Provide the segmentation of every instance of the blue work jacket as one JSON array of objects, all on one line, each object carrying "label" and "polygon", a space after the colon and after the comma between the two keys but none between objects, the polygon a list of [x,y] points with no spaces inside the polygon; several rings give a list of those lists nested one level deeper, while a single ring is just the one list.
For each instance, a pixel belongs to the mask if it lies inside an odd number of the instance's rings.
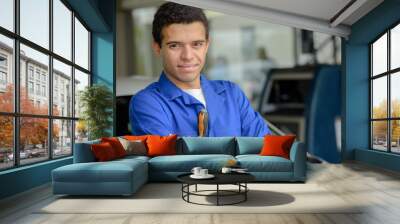
[{"label": "blue work jacket", "polygon": [[[201,110],[204,109],[204,105],[194,97],[183,91],[170,81],[164,73],[161,73],[159,81],[151,84],[132,97],[129,106],[129,115],[132,131],[134,135],[154,134],[163,136],[171,134],[176,134],[179,136],[198,136],[198,115]],[[208,130],[206,130],[207,136],[263,136],[271,133],[267,125],[259,113],[255,112],[251,106],[249,101],[245,95],[237,85],[231,82],[218,80],[215,81],[207,80],[202,74],[200,78],[201,86],[206,102],[206,109],[208,113]]]}]

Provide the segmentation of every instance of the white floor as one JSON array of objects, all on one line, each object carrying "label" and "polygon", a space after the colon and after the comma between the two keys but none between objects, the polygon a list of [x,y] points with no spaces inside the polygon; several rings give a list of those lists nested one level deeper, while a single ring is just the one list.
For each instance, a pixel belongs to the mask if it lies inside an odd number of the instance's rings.
[{"label": "white floor", "polygon": [[[0,223],[23,223],[36,224],[41,223],[45,224],[56,223],[89,223],[126,224],[130,223],[144,224],[169,223],[174,224],[185,223],[213,224],[226,223],[233,224],[244,223],[248,224],[269,223],[362,223],[377,223],[381,224],[400,223],[400,174],[356,163],[347,163],[343,165],[321,164],[309,164],[308,179],[307,183],[319,185],[346,201],[354,201],[365,205],[360,213],[325,213],[281,214],[39,214],[35,213],[39,207],[54,200],[49,184],[7,199],[0,202]],[[316,195],[314,203],[319,203]]]}]

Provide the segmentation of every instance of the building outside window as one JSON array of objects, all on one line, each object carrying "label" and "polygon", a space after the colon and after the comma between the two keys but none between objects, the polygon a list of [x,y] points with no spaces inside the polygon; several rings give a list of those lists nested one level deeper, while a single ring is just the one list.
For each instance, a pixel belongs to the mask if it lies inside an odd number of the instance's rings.
[{"label": "building outside window", "polygon": [[[0,30],[0,82],[5,82],[10,88],[0,92],[0,122],[2,126],[0,132],[0,170],[9,169],[29,164],[37,163],[65,156],[72,156],[73,143],[78,140],[87,140],[86,127],[81,125],[76,128],[80,116],[72,110],[64,107],[79,101],[78,91],[64,88],[63,96],[72,96],[63,100],[72,102],[64,102],[63,109],[58,105],[56,100],[61,90],[56,79],[61,79],[70,86],[84,84],[88,86],[90,82],[82,83],[79,79],[74,79],[74,73],[79,73],[80,80],[82,75],[89,81],[91,75],[90,66],[90,32],[86,25],[80,20],[66,1],[58,0],[37,0],[35,1],[19,1],[19,13],[14,13],[15,9],[9,12],[10,16],[15,17],[11,20],[19,21],[15,30],[0,24],[6,31]],[[19,65],[17,77],[20,84],[19,88],[15,88],[14,75],[16,65]],[[3,9],[14,9],[14,1],[5,1],[1,6],[9,5]],[[54,78],[52,91],[50,88],[50,77]],[[18,113],[13,110],[15,104],[21,109]],[[16,53],[20,61],[12,61]],[[50,97],[53,97],[54,104],[50,105]],[[14,133],[15,124],[19,133]],[[15,94],[16,90],[20,90],[19,94]],[[32,132],[40,134],[32,136]],[[75,60],[72,60],[72,55],[75,55]],[[20,96],[16,99],[12,96]],[[18,43],[18,48],[14,45]],[[59,62],[55,56],[61,60]]]},{"label": "building outside window", "polygon": [[371,107],[370,122],[371,137],[370,146],[373,150],[377,150],[395,153],[400,153],[400,66],[400,24],[397,24],[385,32],[370,44],[371,65],[370,84]]}]

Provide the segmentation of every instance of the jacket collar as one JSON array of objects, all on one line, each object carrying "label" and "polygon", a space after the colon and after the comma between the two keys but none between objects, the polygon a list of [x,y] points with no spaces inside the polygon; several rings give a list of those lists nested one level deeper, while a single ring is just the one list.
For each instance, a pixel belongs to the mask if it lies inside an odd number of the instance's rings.
[{"label": "jacket collar", "polygon": [[[183,96],[183,98],[186,104],[190,104],[195,103],[190,99],[194,97],[185,97],[189,95],[188,94],[184,92],[172,82],[169,80],[164,72],[162,72],[159,79],[158,84],[160,92],[170,99],[171,100],[172,100],[178,97]],[[225,91],[225,87],[223,85],[215,84],[211,82],[201,74],[200,79],[201,87],[205,96],[207,104],[210,99],[208,98],[213,97],[221,97],[218,95],[224,91]]]}]

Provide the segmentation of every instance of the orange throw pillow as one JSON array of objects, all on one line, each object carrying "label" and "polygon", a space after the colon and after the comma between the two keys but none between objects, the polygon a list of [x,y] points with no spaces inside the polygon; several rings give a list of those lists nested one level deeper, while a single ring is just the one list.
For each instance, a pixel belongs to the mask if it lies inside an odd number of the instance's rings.
[{"label": "orange throw pillow", "polygon": [[155,157],[153,156],[170,155],[176,155],[176,145],[177,135],[163,136],[153,135],[149,135],[146,141],[148,149],[148,156]]},{"label": "orange throw pillow", "polygon": [[118,158],[125,157],[126,155],[126,151],[123,147],[118,138],[114,137],[103,137],[101,140],[101,142],[108,142],[112,147],[117,157]]},{"label": "orange throw pillow", "polygon": [[107,142],[103,142],[98,144],[93,144],[91,145],[91,149],[96,159],[96,160],[101,162],[103,161],[107,161],[112,160],[117,158],[117,157],[113,148],[111,144]]},{"label": "orange throw pillow", "polygon": [[287,159],[290,159],[290,150],[292,145],[295,140],[296,136],[295,135],[281,136],[266,135],[264,138],[264,142],[263,147],[260,153],[260,155],[265,156],[278,156],[283,157]]}]

